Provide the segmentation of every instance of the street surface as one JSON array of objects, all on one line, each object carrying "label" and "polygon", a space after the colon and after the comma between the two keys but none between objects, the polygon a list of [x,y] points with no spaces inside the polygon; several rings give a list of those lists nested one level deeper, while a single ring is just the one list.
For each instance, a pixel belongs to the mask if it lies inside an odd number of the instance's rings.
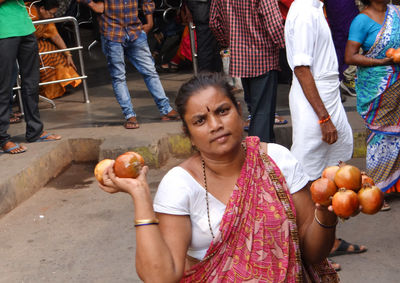
[{"label": "street surface", "polygon": [[[131,198],[124,194],[109,195],[98,188],[93,176],[93,164],[74,164],[61,175],[55,179],[29,199],[0,219],[0,257],[1,283],[28,282],[105,282],[109,283],[140,282],[136,274],[134,262],[135,254],[135,239],[133,223],[134,216]],[[358,283],[380,282],[385,283],[399,282],[398,249],[400,238],[399,214],[400,210],[400,198],[392,198],[391,202],[392,210],[371,216],[361,215],[338,225],[338,236],[352,243],[366,244],[368,251],[364,254],[339,256],[333,259],[343,266],[340,272],[341,282]],[[162,177],[168,169],[181,161],[176,159],[170,159],[168,164],[157,170],[150,170],[148,179],[153,193]],[[362,160],[356,160],[356,166]]]}]

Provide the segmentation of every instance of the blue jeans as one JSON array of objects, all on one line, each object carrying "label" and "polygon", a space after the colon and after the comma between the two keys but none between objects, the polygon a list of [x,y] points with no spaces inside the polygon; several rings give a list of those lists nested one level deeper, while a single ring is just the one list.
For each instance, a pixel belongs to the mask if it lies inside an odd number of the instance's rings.
[{"label": "blue jeans", "polygon": [[143,77],[146,85],[152,96],[162,116],[170,112],[172,108],[169,103],[169,99],[166,96],[157,72],[154,65],[154,61],[148,45],[146,32],[141,32],[138,38],[132,41],[129,40],[129,36],[127,34],[124,42],[114,42],[107,39],[103,36],[101,36],[102,48],[107,60],[108,69],[112,79],[112,85],[116,98],[122,109],[125,119],[128,119],[136,116],[131,101],[131,97],[126,82],[126,75],[124,55],[125,55]]}]

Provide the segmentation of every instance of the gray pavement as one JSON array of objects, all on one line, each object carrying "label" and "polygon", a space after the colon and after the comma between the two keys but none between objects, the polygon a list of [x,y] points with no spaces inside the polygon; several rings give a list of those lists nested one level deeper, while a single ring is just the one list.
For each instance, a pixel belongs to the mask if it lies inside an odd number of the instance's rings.
[{"label": "gray pavement", "polygon": [[[181,136],[181,122],[161,122],[159,113],[140,76],[130,66],[127,79],[141,128],[136,130],[126,130],[122,127],[123,117],[113,94],[101,49],[97,46],[91,54],[85,53],[86,72],[88,77],[90,104],[82,103],[83,95],[81,86],[56,101],[56,108],[52,109],[48,103],[40,102],[40,111],[46,130],[63,136],[62,141],[26,144],[28,152],[17,155],[0,154],[0,271],[0,282],[138,282],[134,266],[134,253],[135,249],[132,206],[130,198],[121,194],[109,196],[97,188],[92,173],[95,161],[108,157],[113,158],[128,150],[136,150],[142,153],[151,168],[149,179],[153,192],[164,173],[190,153],[190,144]],[[342,282],[398,282],[397,275],[396,259],[399,236],[398,220],[399,201],[394,197],[391,211],[371,216],[360,216],[339,225],[339,236],[349,241],[366,244],[369,248],[368,252],[360,255],[342,256],[336,259],[343,267],[341,272]],[[364,163],[363,154],[364,150],[362,122],[355,110],[355,98],[349,97],[344,104],[355,135],[356,144],[355,153],[358,158],[351,160],[362,167]],[[288,125],[276,127],[277,142],[289,147],[291,141],[291,129],[287,95],[289,85],[279,85],[277,111],[290,121]],[[179,86],[191,76],[190,72],[182,72],[175,74],[161,74],[161,80],[172,104]],[[25,124],[11,125],[9,132],[17,142],[24,143]],[[244,106],[243,95],[239,93],[239,100]]]}]

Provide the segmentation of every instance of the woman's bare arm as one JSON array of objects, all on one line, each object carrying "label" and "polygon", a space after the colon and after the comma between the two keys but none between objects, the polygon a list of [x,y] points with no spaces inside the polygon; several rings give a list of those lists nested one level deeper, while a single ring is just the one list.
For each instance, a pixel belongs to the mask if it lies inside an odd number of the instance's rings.
[{"label": "woman's bare arm", "polygon": [[[66,49],[67,47],[64,41],[61,36],[57,33],[57,34],[53,36],[50,38],[53,43],[59,48],[57,49]],[[68,66],[72,66],[76,71],[76,67],[72,59],[72,56],[70,52],[68,51],[63,53],[66,58],[67,64]]]},{"label": "woman's bare arm", "polygon": [[391,58],[385,58],[381,59],[371,58],[365,56],[359,53],[359,52],[361,45],[359,42],[348,40],[346,45],[345,54],[344,60],[346,64],[359,66],[366,67],[380,66],[393,64],[393,59]]},{"label": "woman's bare arm", "polygon": [[[139,277],[145,282],[179,282],[183,275],[185,263],[186,253],[190,243],[191,235],[191,225],[189,216],[182,216],[163,214],[157,214],[160,222],[159,225],[147,225],[136,227],[136,266]],[[119,178],[115,176],[112,165],[104,172],[103,177],[104,185],[98,184],[103,190],[110,193],[123,192],[130,194],[134,202],[135,220],[154,219],[156,215],[153,209],[153,203],[146,177],[148,166],[143,168],[138,178],[134,179],[130,178]]]},{"label": "woman's bare arm", "polygon": [[303,259],[307,262],[311,264],[320,262],[329,255],[329,253],[334,243],[335,237],[335,226],[332,228],[325,228],[318,224],[315,219],[315,212],[319,221],[325,225],[329,226],[335,224],[337,220],[337,216],[326,207],[315,205],[312,200],[309,189],[309,184],[306,187],[292,195],[293,200],[296,210],[296,219],[298,227],[301,248]]}]

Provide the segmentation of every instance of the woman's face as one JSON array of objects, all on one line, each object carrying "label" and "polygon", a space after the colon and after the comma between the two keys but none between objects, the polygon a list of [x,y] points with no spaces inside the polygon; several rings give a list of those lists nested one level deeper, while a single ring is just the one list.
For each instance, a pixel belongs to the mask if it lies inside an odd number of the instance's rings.
[{"label": "woman's face", "polygon": [[199,91],[192,95],[187,102],[186,111],[184,117],[192,143],[202,154],[209,155],[216,155],[237,154],[236,151],[242,140],[243,130],[243,121],[239,112],[231,100],[220,90],[214,87],[209,87]]},{"label": "woman's face", "polygon": [[47,19],[54,18],[56,11],[57,13],[58,8],[53,8],[49,10],[46,10],[44,7],[40,7],[39,10],[39,15],[40,19]]}]

